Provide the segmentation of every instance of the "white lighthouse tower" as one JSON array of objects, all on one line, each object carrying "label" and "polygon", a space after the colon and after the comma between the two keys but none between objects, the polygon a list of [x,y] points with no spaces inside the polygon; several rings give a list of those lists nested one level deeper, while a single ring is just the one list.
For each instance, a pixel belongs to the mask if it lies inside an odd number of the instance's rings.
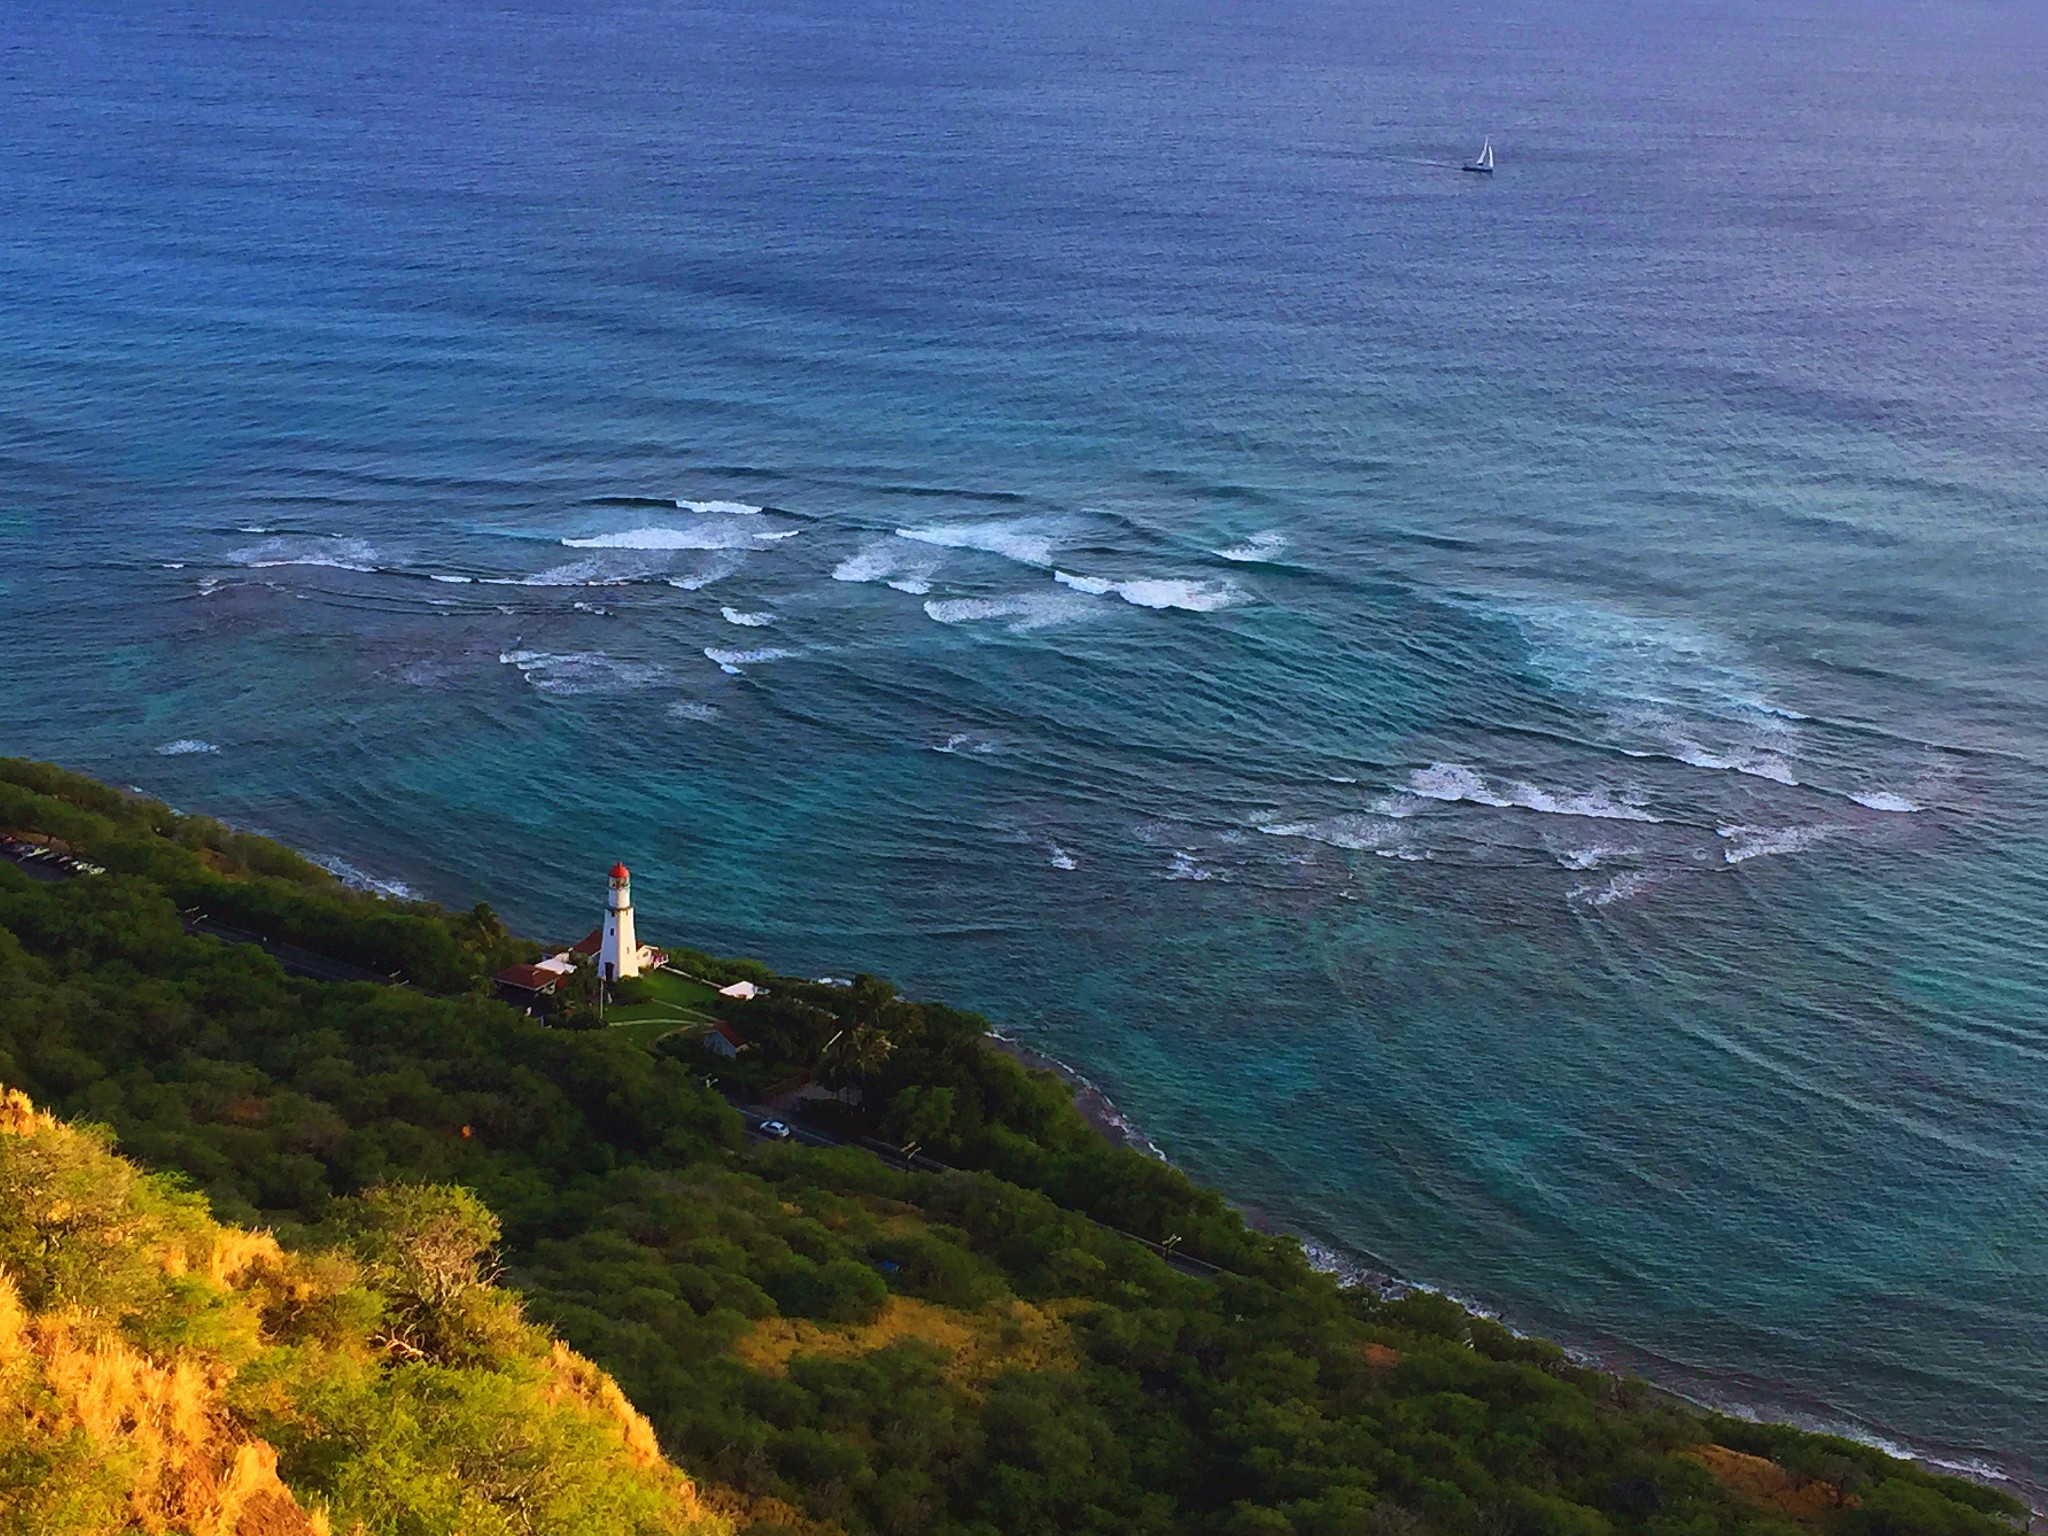
[{"label": "white lighthouse tower", "polygon": [[598,955],[599,976],[606,981],[638,976],[642,967],[642,950],[637,941],[628,870],[621,862],[610,869],[607,905]]}]

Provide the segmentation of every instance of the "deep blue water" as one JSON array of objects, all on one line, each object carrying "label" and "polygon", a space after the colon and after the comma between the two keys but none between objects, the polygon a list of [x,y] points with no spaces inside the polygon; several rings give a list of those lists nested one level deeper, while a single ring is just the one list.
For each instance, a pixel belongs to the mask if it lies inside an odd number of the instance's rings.
[{"label": "deep blue water", "polygon": [[[1159,6],[1065,0],[329,6],[17,5],[0,32],[0,749],[55,758],[294,841],[354,873],[572,937],[590,921],[614,857],[633,865],[645,931],[816,973],[869,968],[963,1004],[1090,1073],[1175,1161],[1334,1251],[1440,1285],[1694,1394],[1846,1427],[2041,1482],[2048,1432],[2048,262],[2048,15],[2002,0]],[[1501,159],[1491,182],[1456,171],[1487,132]]]}]

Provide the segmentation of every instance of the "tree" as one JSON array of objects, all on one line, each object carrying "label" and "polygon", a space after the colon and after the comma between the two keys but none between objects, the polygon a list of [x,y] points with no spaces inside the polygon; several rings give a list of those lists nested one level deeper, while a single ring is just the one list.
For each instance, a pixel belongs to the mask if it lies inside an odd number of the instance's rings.
[{"label": "tree", "polygon": [[497,1355],[521,1332],[516,1306],[492,1285],[498,1271],[495,1248],[501,1232],[497,1218],[470,1191],[456,1186],[390,1185],[341,1202],[332,1225],[388,1300],[383,1341],[393,1354],[451,1364],[479,1363]]},{"label": "tree", "polygon": [[894,1042],[875,1025],[861,1025],[841,1032],[825,1049],[821,1062],[821,1078],[827,1086],[838,1087],[862,1084],[880,1072],[892,1053]]}]

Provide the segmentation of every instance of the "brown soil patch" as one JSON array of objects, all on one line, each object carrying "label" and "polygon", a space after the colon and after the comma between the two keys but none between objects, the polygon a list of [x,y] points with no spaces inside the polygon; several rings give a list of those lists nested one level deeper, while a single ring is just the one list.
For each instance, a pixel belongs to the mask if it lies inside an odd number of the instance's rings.
[{"label": "brown soil patch", "polygon": [[1044,1370],[1072,1366],[1075,1357],[1070,1330],[1056,1304],[1042,1307],[1021,1301],[994,1304],[974,1312],[965,1312],[906,1297],[892,1296],[872,1324],[830,1325],[779,1317],[763,1319],[735,1346],[739,1356],[754,1368],[780,1375],[795,1356],[856,1357],[911,1340],[934,1344],[951,1357],[943,1375],[951,1382],[972,1387],[983,1385],[1003,1369]]},{"label": "brown soil patch", "polygon": [[1710,1443],[1682,1453],[1704,1465],[1731,1494],[1755,1506],[1773,1510],[1803,1523],[1815,1523],[1826,1520],[1843,1508],[1855,1507],[1860,1501],[1854,1495],[1844,1496],[1835,1484],[1817,1479],[1802,1481],[1771,1460]]}]

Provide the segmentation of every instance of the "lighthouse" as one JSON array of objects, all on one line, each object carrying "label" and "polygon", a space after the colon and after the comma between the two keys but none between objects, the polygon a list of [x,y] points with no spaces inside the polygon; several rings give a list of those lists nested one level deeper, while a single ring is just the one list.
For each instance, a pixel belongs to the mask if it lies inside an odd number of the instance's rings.
[{"label": "lighthouse", "polygon": [[642,950],[637,941],[631,896],[629,872],[622,863],[615,863],[609,873],[609,893],[598,954],[599,976],[606,981],[637,976],[642,967]]}]

